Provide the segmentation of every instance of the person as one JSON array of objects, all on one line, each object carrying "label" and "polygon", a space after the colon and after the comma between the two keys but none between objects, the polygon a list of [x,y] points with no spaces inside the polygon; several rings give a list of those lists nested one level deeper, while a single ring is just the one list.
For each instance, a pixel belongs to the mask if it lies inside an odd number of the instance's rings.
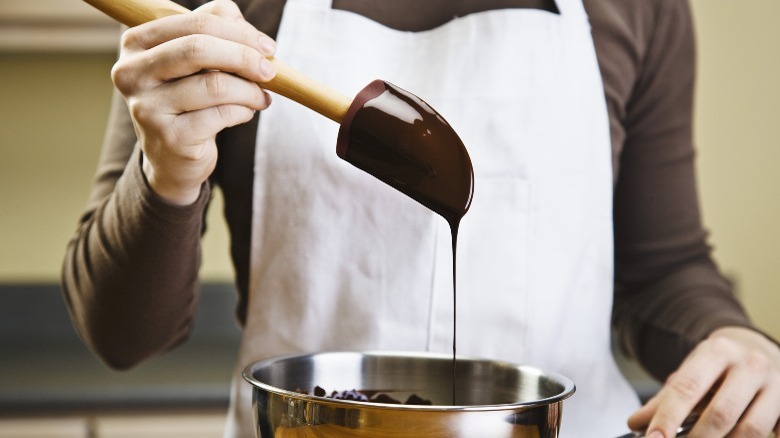
[{"label": "person", "polygon": [[[261,86],[275,75],[271,55],[349,95],[377,77],[391,81],[423,97],[447,119],[466,143],[475,168],[474,201],[461,226],[458,248],[458,349],[461,354],[532,364],[560,372],[577,382],[577,394],[566,402],[562,436],[609,436],[649,425],[648,436],[669,438],[700,401],[706,404],[691,436],[763,436],[780,430],[780,348],[750,322],[713,261],[700,218],[693,174],[692,101],[695,44],[688,3],[680,0],[620,1],[616,0],[364,1],[350,0],[219,0],[181,3],[196,12],[167,17],[126,30],[112,75],[117,91],[91,196],[63,263],[63,284],[73,322],[91,348],[111,367],[126,369],[186,341],[197,300],[200,237],[212,187],[223,190],[239,299],[237,316],[244,333],[233,385],[226,437],[253,436],[250,402],[238,372],[247,363],[271,356],[336,349],[391,349],[452,351],[451,258],[449,232],[441,218],[335,156],[336,124],[284,98],[272,97]],[[624,349],[665,385],[643,408],[610,354],[610,320]]]}]

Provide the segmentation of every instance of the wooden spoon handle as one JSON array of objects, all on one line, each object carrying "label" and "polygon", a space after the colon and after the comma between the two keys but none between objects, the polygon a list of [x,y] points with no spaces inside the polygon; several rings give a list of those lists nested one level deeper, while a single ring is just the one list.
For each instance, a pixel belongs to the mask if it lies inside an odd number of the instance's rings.
[{"label": "wooden spoon handle", "polygon": [[[273,57],[268,59],[274,64],[276,71],[276,76],[268,82],[258,83],[261,87],[289,98],[329,118],[337,123],[341,123],[352,101],[350,98],[329,87],[317,82],[287,65],[279,59]],[[83,0],[119,22],[131,27],[160,18],[171,15],[190,12],[188,9],[169,0]]]}]

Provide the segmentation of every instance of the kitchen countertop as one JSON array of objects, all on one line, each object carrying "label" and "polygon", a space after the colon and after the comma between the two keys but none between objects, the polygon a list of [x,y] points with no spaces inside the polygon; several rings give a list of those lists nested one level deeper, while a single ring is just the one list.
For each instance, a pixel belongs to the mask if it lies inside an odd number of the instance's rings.
[{"label": "kitchen countertop", "polygon": [[0,285],[0,414],[9,415],[25,413],[88,410],[108,410],[170,408],[182,409],[227,407],[231,376],[239,346],[240,332],[234,319],[235,293],[230,284],[207,284],[203,286],[194,328],[189,340],[175,349],[127,371],[116,371],[109,368],[84,346],[72,326],[58,285],[43,284],[39,285]]},{"label": "kitchen countertop", "polygon": [[[222,409],[228,405],[231,375],[239,348],[240,332],[234,317],[236,294],[231,284],[203,284],[194,328],[189,340],[172,351],[150,360],[128,371],[114,371],[106,366],[84,346],[72,327],[59,286],[55,284],[25,285],[0,285],[0,416],[79,411],[117,411],[133,409]],[[659,386],[634,364],[618,355],[618,363],[642,398],[647,399]]]}]

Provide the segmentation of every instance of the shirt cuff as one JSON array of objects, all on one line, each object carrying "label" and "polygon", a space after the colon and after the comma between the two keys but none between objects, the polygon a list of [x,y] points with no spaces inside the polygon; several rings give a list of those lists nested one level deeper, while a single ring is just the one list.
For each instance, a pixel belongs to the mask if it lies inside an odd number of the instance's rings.
[{"label": "shirt cuff", "polygon": [[180,205],[169,202],[154,192],[149,183],[142,169],[143,154],[140,148],[136,147],[130,160],[126,173],[134,190],[134,196],[146,209],[151,214],[166,221],[175,223],[188,222],[196,218],[200,220],[207,205],[211,194],[209,181],[202,183],[198,198],[192,203],[188,205]]}]

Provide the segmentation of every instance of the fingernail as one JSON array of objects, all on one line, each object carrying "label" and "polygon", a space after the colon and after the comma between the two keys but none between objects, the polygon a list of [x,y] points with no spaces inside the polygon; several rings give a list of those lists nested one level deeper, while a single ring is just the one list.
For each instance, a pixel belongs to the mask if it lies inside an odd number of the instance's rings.
[{"label": "fingernail", "polygon": [[272,56],[275,54],[277,47],[275,41],[264,35],[260,37],[259,43],[261,51],[264,55],[268,56]]},{"label": "fingernail", "polygon": [[262,58],[260,62],[260,72],[263,77],[267,80],[269,80],[274,77],[275,73],[275,69],[272,63],[266,58]]}]

